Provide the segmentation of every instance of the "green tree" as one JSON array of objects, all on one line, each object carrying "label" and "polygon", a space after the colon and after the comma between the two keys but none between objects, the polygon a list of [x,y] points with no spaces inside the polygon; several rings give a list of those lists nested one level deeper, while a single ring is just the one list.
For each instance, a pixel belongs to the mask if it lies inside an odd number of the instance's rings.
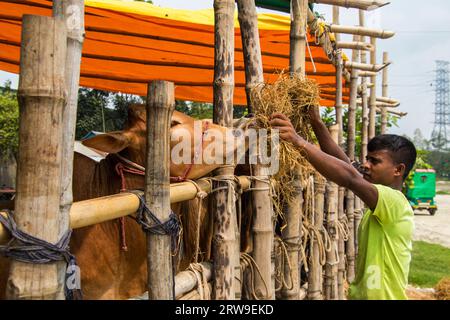
[{"label": "green tree", "polygon": [[19,108],[16,93],[11,88],[11,81],[6,81],[3,87],[0,91],[0,156],[3,157],[10,153],[17,155],[19,139]]}]

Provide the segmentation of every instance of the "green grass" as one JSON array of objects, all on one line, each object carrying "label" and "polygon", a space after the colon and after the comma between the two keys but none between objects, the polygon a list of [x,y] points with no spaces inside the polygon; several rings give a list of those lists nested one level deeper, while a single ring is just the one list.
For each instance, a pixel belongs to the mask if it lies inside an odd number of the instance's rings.
[{"label": "green grass", "polygon": [[433,288],[443,277],[450,277],[450,249],[439,245],[419,241],[413,243],[413,249],[411,267],[410,265],[409,283],[424,288]]}]

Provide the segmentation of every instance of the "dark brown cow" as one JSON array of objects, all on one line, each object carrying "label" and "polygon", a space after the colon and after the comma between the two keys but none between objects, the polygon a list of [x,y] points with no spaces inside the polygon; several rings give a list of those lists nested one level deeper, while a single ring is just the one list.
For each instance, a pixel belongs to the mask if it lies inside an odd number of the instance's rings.
[{"label": "dark brown cow", "polygon": [[[73,232],[70,246],[81,270],[81,283],[84,299],[125,299],[139,295],[146,291],[147,281],[145,236],[140,227],[132,217],[126,217],[124,225],[125,239],[121,237],[122,233],[121,223],[119,219],[75,230]],[[122,181],[115,169],[119,159],[113,154],[117,153],[139,165],[144,166],[146,143],[146,114],[144,106],[131,106],[129,111],[128,127],[123,131],[100,135],[83,142],[86,146],[110,153],[106,158],[98,163],[83,155],[75,152],[74,163],[73,188],[74,202],[118,193],[121,189]],[[197,199],[189,202],[172,206],[173,210],[179,214],[184,228],[184,244],[179,258],[178,269],[183,270],[193,259],[197,225],[197,218],[200,214],[201,238],[200,237],[201,251],[205,259],[209,258],[211,238],[211,225],[208,214],[206,216],[207,202],[202,203],[203,211],[199,213]],[[188,172],[187,178],[196,179],[205,175],[215,169],[219,165],[193,165],[188,171],[186,165],[175,165],[171,162],[171,175],[179,177]],[[193,132],[194,119],[175,111],[172,119],[171,134],[181,129]],[[126,187],[130,190],[144,188],[144,176],[125,172]],[[0,259],[0,296],[4,292],[8,267],[6,259]],[[225,128],[212,124],[203,127],[204,134],[213,128],[224,132]],[[121,247],[125,240],[127,247],[126,251]],[[192,148],[191,160],[194,155],[195,148]],[[210,142],[202,142],[204,147]]]}]

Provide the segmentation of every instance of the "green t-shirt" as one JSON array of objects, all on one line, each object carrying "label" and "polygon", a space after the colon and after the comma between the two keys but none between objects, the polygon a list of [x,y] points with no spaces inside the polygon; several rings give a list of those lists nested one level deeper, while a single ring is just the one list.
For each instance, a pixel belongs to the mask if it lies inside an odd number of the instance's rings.
[{"label": "green t-shirt", "polygon": [[349,299],[360,300],[407,300],[405,291],[408,281],[409,267],[411,259],[413,228],[414,230],[414,215],[410,205],[405,197],[401,192],[382,185],[375,185],[378,191],[378,201],[374,212],[367,210],[362,219],[358,231],[358,254],[356,268],[356,277],[349,290]]}]

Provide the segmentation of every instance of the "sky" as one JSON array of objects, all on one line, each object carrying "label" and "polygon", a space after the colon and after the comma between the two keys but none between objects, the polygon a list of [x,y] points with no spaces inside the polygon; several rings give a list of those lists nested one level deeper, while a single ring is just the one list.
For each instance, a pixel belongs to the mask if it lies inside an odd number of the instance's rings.
[{"label": "sky", "polygon": [[[429,139],[433,130],[434,114],[434,82],[436,65],[435,60],[445,60],[450,61],[450,1],[442,0],[391,0],[391,4],[366,14],[367,26],[395,31],[396,35],[390,39],[377,41],[378,62],[382,61],[382,52],[387,51],[392,62],[389,68],[389,97],[402,101],[399,110],[409,113],[406,117],[399,121],[399,127],[391,129],[389,133],[404,134],[412,137],[415,129],[420,128],[424,137]],[[159,6],[186,9],[195,9],[212,8],[214,0],[199,0],[195,1],[177,0],[153,0],[154,4]],[[340,24],[355,25],[359,23],[357,9],[340,8]],[[315,10],[324,15],[326,22],[332,22],[331,5],[316,5]],[[18,76],[0,71],[0,85],[7,79],[13,80],[13,87],[17,87]],[[342,41],[352,41],[352,36],[342,35]],[[381,76],[379,78],[377,94],[381,96]],[[268,12],[268,10],[258,10],[262,12]],[[346,55],[351,56],[349,51]]]}]

